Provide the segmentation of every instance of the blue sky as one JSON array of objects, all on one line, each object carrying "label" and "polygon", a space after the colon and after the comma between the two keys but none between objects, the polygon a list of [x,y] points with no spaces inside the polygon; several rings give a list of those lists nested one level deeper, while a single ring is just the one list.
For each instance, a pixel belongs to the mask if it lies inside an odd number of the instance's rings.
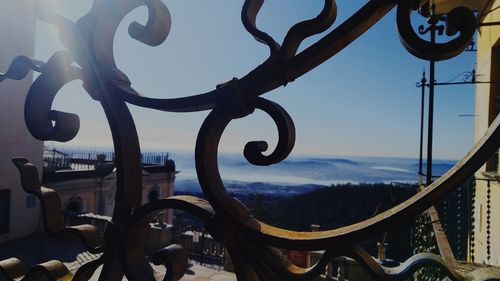
[{"label": "blue sky", "polygon": [[[415,58],[407,52],[399,41],[394,10],[373,28],[339,54],[299,79],[263,96],[281,104],[294,119],[297,131],[297,142],[293,153],[297,155],[418,157],[420,98],[420,90],[414,86],[420,79],[423,68],[428,68],[428,63]],[[159,47],[147,47],[129,37],[126,30],[130,22],[136,20],[144,22],[148,11],[144,8],[136,9],[123,21],[115,39],[115,54],[118,67],[128,75],[134,88],[146,96],[164,98],[187,96],[212,90],[218,84],[234,77],[242,77],[268,57],[268,48],[254,40],[244,29],[239,17],[243,1],[225,0],[200,1],[188,0],[165,1],[172,16],[172,29],[166,41]],[[472,145],[473,133],[473,118],[457,116],[474,113],[474,86],[457,86],[436,88],[434,157],[445,159],[460,159]],[[208,112],[192,113],[167,113],[131,106],[144,150],[193,151],[198,130]],[[77,113],[81,119],[80,134],[66,145],[111,147],[112,143],[105,117],[99,104],[91,99],[83,90],[80,82],[71,82],[56,97],[54,109]],[[299,21],[313,17],[321,10],[323,0],[267,0],[258,19],[258,26],[281,42],[289,27]],[[223,152],[240,152],[248,140],[267,140],[271,146],[276,143],[277,133],[271,120],[259,111],[252,116],[233,122],[225,133],[220,148]],[[446,81],[461,72],[474,68],[475,53],[465,53],[456,58],[437,64],[437,81]],[[62,45],[58,43],[56,30],[49,24],[38,22],[36,57],[45,60]],[[90,9],[91,0],[53,0],[56,10],[74,20]],[[338,18],[334,26],[338,25],[363,5],[367,0],[338,1]],[[304,47],[317,40],[317,36],[305,41]]]}]

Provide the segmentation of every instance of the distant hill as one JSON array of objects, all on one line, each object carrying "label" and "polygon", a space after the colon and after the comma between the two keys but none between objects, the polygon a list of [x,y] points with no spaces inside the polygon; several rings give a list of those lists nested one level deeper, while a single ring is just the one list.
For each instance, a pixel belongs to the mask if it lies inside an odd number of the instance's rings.
[{"label": "distant hill", "polygon": [[[334,184],[391,183],[395,182],[404,183],[417,183],[419,166],[418,159],[407,158],[373,157],[353,157],[331,158],[305,157],[291,157],[277,164],[263,167],[250,164],[241,156],[231,155],[223,155],[218,158],[219,170],[226,186],[233,183],[237,185],[259,182],[279,186],[286,186],[287,192],[293,191],[292,186],[308,185],[327,186]],[[180,157],[176,159],[176,167],[181,172],[177,175],[176,184],[176,189],[191,192],[196,189],[200,190],[196,185],[196,176],[192,159]],[[457,161],[449,160],[434,160],[433,165],[433,175],[441,175],[455,165]],[[262,187],[255,191],[248,187],[247,192],[262,192]],[[246,189],[237,188],[240,192]]]},{"label": "distant hill", "polygon": [[[434,176],[440,176],[449,171],[455,164],[456,163],[447,163],[435,162],[437,163],[433,163],[432,167]],[[410,165],[409,169],[410,169],[413,171],[418,171],[419,165],[418,163],[413,163],[415,164]],[[423,168],[425,171],[426,167],[426,162],[423,162]]]}]

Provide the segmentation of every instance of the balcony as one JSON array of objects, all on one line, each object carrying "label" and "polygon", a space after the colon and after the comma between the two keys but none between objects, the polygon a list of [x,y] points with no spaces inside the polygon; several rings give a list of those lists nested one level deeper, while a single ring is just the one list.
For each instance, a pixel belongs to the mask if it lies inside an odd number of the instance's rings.
[{"label": "balcony", "polygon": [[[251,214],[249,207],[232,195],[221,175],[219,159],[224,133],[236,122],[248,120],[257,111],[265,114],[271,121],[263,122],[249,132],[258,134],[268,123],[277,128],[276,146],[270,150],[266,141],[250,141],[244,146],[243,157],[254,166],[267,167],[286,161],[296,146],[296,126],[285,104],[269,99],[269,93],[295,83],[299,78],[314,77],[315,72],[372,29],[393,11],[402,47],[414,57],[435,63],[456,57],[469,47],[478,27],[475,10],[485,11],[497,2],[445,1],[432,2],[377,0],[368,1],[337,25],[337,4],[332,0],[325,0],[316,15],[292,25],[279,41],[256,22],[265,1],[245,0],[240,11],[244,29],[268,50],[262,60],[249,62],[254,67],[241,76],[212,86],[210,91],[172,98],[151,98],[136,87],[133,76],[116,61],[121,47],[114,40],[123,20],[134,14],[136,8],[148,10],[143,23],[133,21],[128,26],[129,37],[154,48],[176,35],[169,4],[159,0],[97,0],[76,20],[71,20],[45,4],[36,7],[32,1],[25,0],[15,4],[4,4],[10,8],[0,16],[20,31],[8,41],[14,46],[28,46],[25,50],[6,48],[13,60],[0,76],[1,87],[18,95],[4,99],[23,104],[22,110],[3,102],[2,110],[10,115],[5,127],[14,128],[11,134],[0,134],[8,140],[2,160],[4,184],[19,187],[12,198],[17,203],[26,199],[26,224],[16,225],[16,232],[33,231],[22,228],[36,218],[37,210],[30,203],[35,196],[41,206],[40,220],[46,233],[62,241],[68,236],[78,239],[92,258],[70,269],[61,261],[54,260],[28,267],[19,258],[0,261],[0,273],[7,280],[116,280],[181,280],[188,271],[189,246],[176,244],[151,252],[149,234],[155,228],[151,223],[173,209],[193,214],[206,229],[218,256],[230,256],[237,280],[313,280],[323,274],[332,261],[343,264],[359,264],[373,278],[379,280],[405,280],[425,275],[434,278],[447,277],[453,280],[491,280],[500,276],[499,270],[493,267],[475,265],[473,238],[477,225],[469,226],[455,237],[447,232],[446,208],[453,203],[459,218],[468,209],[467,217],[457,223],[457,228],[474,216],[477,206],[463,197],[475,192],[474,185],[462,186],[480,172],[483,166],[500,146],[500,118],[493,118],[468,154],[449,171],[434,182],[430,181],[407,200],[360,222],[333,229],[306,231],[295,231],[266,224]],[[82,124],[77,114],[53,109],[56,97],[66,87],[75,87],[75,81],[101,111],[109,126],[114,155],[108,166],[116,167],[114,192],[110,192],[110,217],[99,225],[88,223],[67,223],[63,215],[62,193],[47,182],[42,184],[38,172],[42,165],[42,141],[67,142],[76,138]],[[141,154],[139,118],[132,114],[135,110],[156,111],[171,115],[207,113],[197,133],[194,154],[197,182],[201,188],[203,198],[189,195],[175,196],[145,191],[145,167]],[[417,217],[421,227],[421,251],[396,267],[391,263],[385,263],[382,247],[377,260],[361,246],[362,242],[405,223],[413,223]],[[35,17],[57,29],[62,49],[51,54],[47,60],[33,59]],[[485,252],[488,261],[496,259],[492,236],[494,222],[491,184],[495,179],[476,178],[486,184],[476,189],[488,196],[477,214],[487,214],[478,229],[487,232]],[[294,253],[306,253],[308,261],[297,266],[290,262]],[[227,69],[230,64],[221,66],[221,61],[215,60],[205,76],[214,75],[212,69]],[[154,77],[156,72],[142,66],[140,70],[147,77]],[[1,199],[5,206],[11,202],[9,190]],[[440,268],[442,273],[427,272],[428,265]],[[495,39],[500,36],[494,27],[487,27]],[[182,56],[194,55],[186,44]],[[424,24],[416,32],[416,17]],[[182,130],[170,136],[183,139]],[[426,234],[435,237],[435,243],[428,240]],[[66,211],[80,210],[66,205]],[[364,81],[363,72],[355,82]],[[207,249],[202,248],[193,251],[203,253]],[[430,31],[430,41],[423,37]],[[423,228],[433,225],[432,232]],[[157,274],[160,266],[164,274]],[[237,58],[247,58],[244,53]],[[178,70],[186,66],[179,64]]]}]

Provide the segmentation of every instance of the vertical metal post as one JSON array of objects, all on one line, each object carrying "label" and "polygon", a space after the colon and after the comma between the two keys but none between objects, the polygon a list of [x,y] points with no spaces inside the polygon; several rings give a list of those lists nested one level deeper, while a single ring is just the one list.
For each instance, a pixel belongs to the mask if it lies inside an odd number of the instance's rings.
[{"label": "vertical metal post", "polygon": [[420,125],[420,138],[419,159],[419,173],[418,171],[419,179],[419,184],[422,184],[422,180],[423,170],[422,172],[423,164],[423,139],[424,121],[425,99],[425,89],[427,81],[426,80],[426,74],[424,69],[423,73],[422,78],[420,82],[421,90],[421,104]]},{"label": "vertical metal post", "polygon": [[[432,169],[433,135],[433,128],[434,94],[435,72],[435,61],[431,59],[430,63],[429,76],[429,101],[428,124],[428,134],[427,153],[426,186],[430,185],[432,182]],[[430,20],[431,28],[430,26],[431,40],[431,44],[435,44],[436,30],[436,26],[437,20],[434,16],[434,4],[432,4],[432,14]]]},{"label": "vertical metal post", "polygon": [[204,265],[204,248],[205,244],[204,246],[205,238],[205,233],[204,229],[201,233],[201,238],[200,255],[200,264],[203,265]]}]

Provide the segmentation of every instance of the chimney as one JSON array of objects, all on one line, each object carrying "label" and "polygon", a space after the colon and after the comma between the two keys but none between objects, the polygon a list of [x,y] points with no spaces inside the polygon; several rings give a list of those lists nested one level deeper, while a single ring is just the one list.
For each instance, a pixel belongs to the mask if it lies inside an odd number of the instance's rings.
[{"label": "chimney", "polygon": [[386,252],[388,244],[384,242],[380,243],[380,242],[377,243],[378,253],[378,258],[379,260],[383,260],[386,259]]}]

